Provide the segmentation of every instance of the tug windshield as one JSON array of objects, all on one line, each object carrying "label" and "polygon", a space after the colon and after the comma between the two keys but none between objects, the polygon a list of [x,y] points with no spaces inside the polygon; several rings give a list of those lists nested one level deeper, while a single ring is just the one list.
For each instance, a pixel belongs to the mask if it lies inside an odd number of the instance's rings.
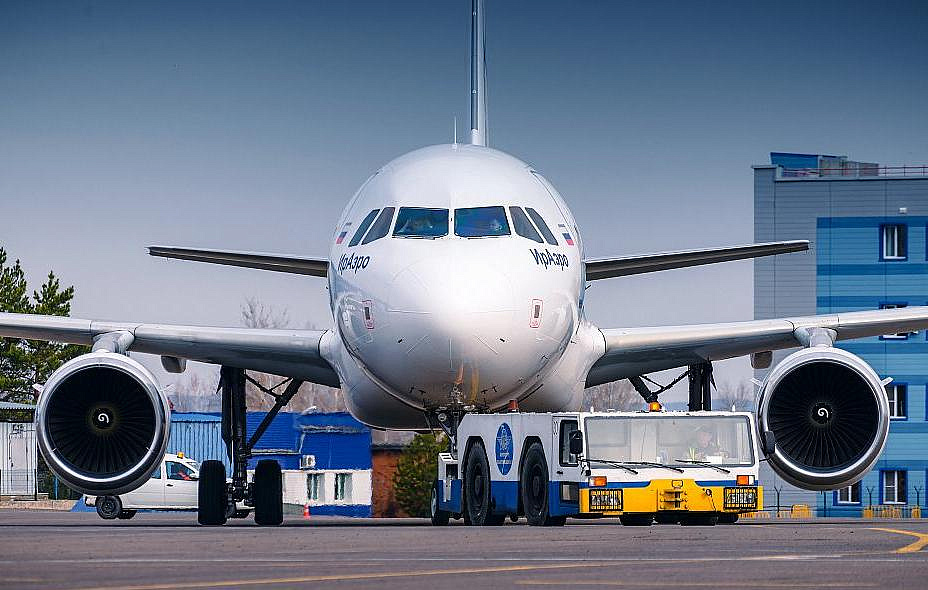
[{"label": "tug windshield", "polygon": [[589,457],[614,462],[654,462],[668,465],[689,466],[701,462],[724,466],[751,465],[755,462],[749,421],[746,416],[684,416],[676,417],[656,415],[652,416],[592,416],[585,420],[586,439]]}]

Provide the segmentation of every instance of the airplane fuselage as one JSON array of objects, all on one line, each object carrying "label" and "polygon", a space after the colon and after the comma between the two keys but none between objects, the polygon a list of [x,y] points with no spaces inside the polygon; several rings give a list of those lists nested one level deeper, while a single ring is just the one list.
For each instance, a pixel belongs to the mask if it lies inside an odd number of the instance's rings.
[{"label": "airplane fuselage", "polygon": [[575,220],[555,188],[528,165],[498,150],[472,145],[437,145],[410,152],[385,165],[363,185],[345,208],[333,233],[328,284],[337,340],[327,353],[340,375],[349,410],[372,426],[422,428],[425,410],[456,402],[490,411],[502,408],[511,400],[519,400],[522,408],[554,410],[578,406],[585,376],[597,347],[596,330],[582,319],[584,286],[582,243]]}]

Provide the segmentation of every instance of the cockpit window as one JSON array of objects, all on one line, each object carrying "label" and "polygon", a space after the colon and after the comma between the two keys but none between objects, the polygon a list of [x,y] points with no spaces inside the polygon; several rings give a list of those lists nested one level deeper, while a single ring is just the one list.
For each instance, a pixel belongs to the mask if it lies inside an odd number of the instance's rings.
[{"label": "cockpit window", "polygon": [[367,215],[357,229],[349,243],[349,247],[356,246],[361,240],[367,230],[373,222],[380,210],[378,209],[374,209]]},{"label": "cockpit window", "polygon": [[456,235],[463,237],[489,237],[510,235],[510,231],[504,208],[500,206],[490,206],[486,207],[454,209],[454,231]]},{"label": "cockpit window", "polygon": [[401,207],[398,215],[393,237],[409,237],[432,238],[448,235],[448,209]]},{"label": "cockpit window", "polygon": [[539,243],[544,242],[541,236],[529,220],[524,211],[519,207],[510,206],[509,209],[512,219],[515,232],[519,235]]},{"label": "cockpit window", "polygon": [[535,209],[526,206],[526,211],[548,243],[552,245],[558,245],[557,241],[547,225],[541,216]]},{"label": "cockpit window", "polygon": [[362,245],[366,244],[386,236],[389,232],[395,210],[395,207],[388,207],[383,209],[379,216],[362,242]]}]

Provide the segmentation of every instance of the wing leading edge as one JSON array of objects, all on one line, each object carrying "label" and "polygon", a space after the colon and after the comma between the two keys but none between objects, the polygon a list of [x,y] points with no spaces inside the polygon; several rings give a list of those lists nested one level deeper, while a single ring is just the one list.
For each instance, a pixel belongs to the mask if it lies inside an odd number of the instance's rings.
[{"label": "wing leading edge", "polygon": [[321,354],[324,339],[331,336],[331,332],[319,330],[280,330],[151,324],[99,321],[52,316],[0,313],[0,337],[7,337],[90,345],[94,344],[94,339],[106,333],[121,331],[130,332],[135,337],[130,351],[149,353],[272,373],[333,387],[339,387],[339,376]]},{"label": "wing leading edge", "polygon": [[584,261],[588,281],[702,265],[795,252],[805,251],[809,249],[809,242],[804,240],[752,244],[719,248],[715,248],[637,255],[615,258],[591,259]]},{"label": "wing leading edge", "polygon": [[824,328],[836,331],[836,340],[846,340],[892,333],[928,329],[928,306],[853,312],[825,315],[728,323],[601,330],[605,340],[605,353],[593,366],[588,374],[586,383],[588,387],[646,373],[704,362],[738,357],[753,353],[796,347],[801,345],[796,333],[808,328]]},{"label": "wing leading edge", "polygon": [[328,259],[295,256],[266,253],[202,249],[166,246],[149,246],[149,255],[154,256],[217,264],[275,271],[293,274],[299,274],[322,277],[327,276],[328,264]]}]

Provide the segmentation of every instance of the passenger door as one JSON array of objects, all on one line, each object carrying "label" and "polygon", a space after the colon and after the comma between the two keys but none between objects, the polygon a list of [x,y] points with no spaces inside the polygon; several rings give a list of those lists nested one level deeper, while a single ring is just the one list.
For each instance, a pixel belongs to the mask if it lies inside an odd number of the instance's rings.
[{"label": "passenger door", "polygon": [[156,508],[162,506],[164,502],[164,484],[163,461],[157,465],[157,466],[151,473],[149,479],[138,488],[120,497],[124,507],[133,509],[138,508]]},{"label": "passenger door", "polygon": [[173,508],[198,508],[198,498],[197,489],[198,485],[197,474],[188,466],[176,461],[165,461],[165,468],[167,477],[165,487],[165,506]]},{"label": "passenger door", "polygon": [[[574,483],[579,481],[581,471],[578,456],[570,453],[569,445],[570,433],[579,430],[579,424],[577,416],[555,416],[553,432],[554,439],[552,445],[555,455],[551,459],[551,468],[550,479],[554,482],[570,482]],[[558,484],[559,501],[568,502],[578,502],[578,489],[577,485],[563,486]]]}]

